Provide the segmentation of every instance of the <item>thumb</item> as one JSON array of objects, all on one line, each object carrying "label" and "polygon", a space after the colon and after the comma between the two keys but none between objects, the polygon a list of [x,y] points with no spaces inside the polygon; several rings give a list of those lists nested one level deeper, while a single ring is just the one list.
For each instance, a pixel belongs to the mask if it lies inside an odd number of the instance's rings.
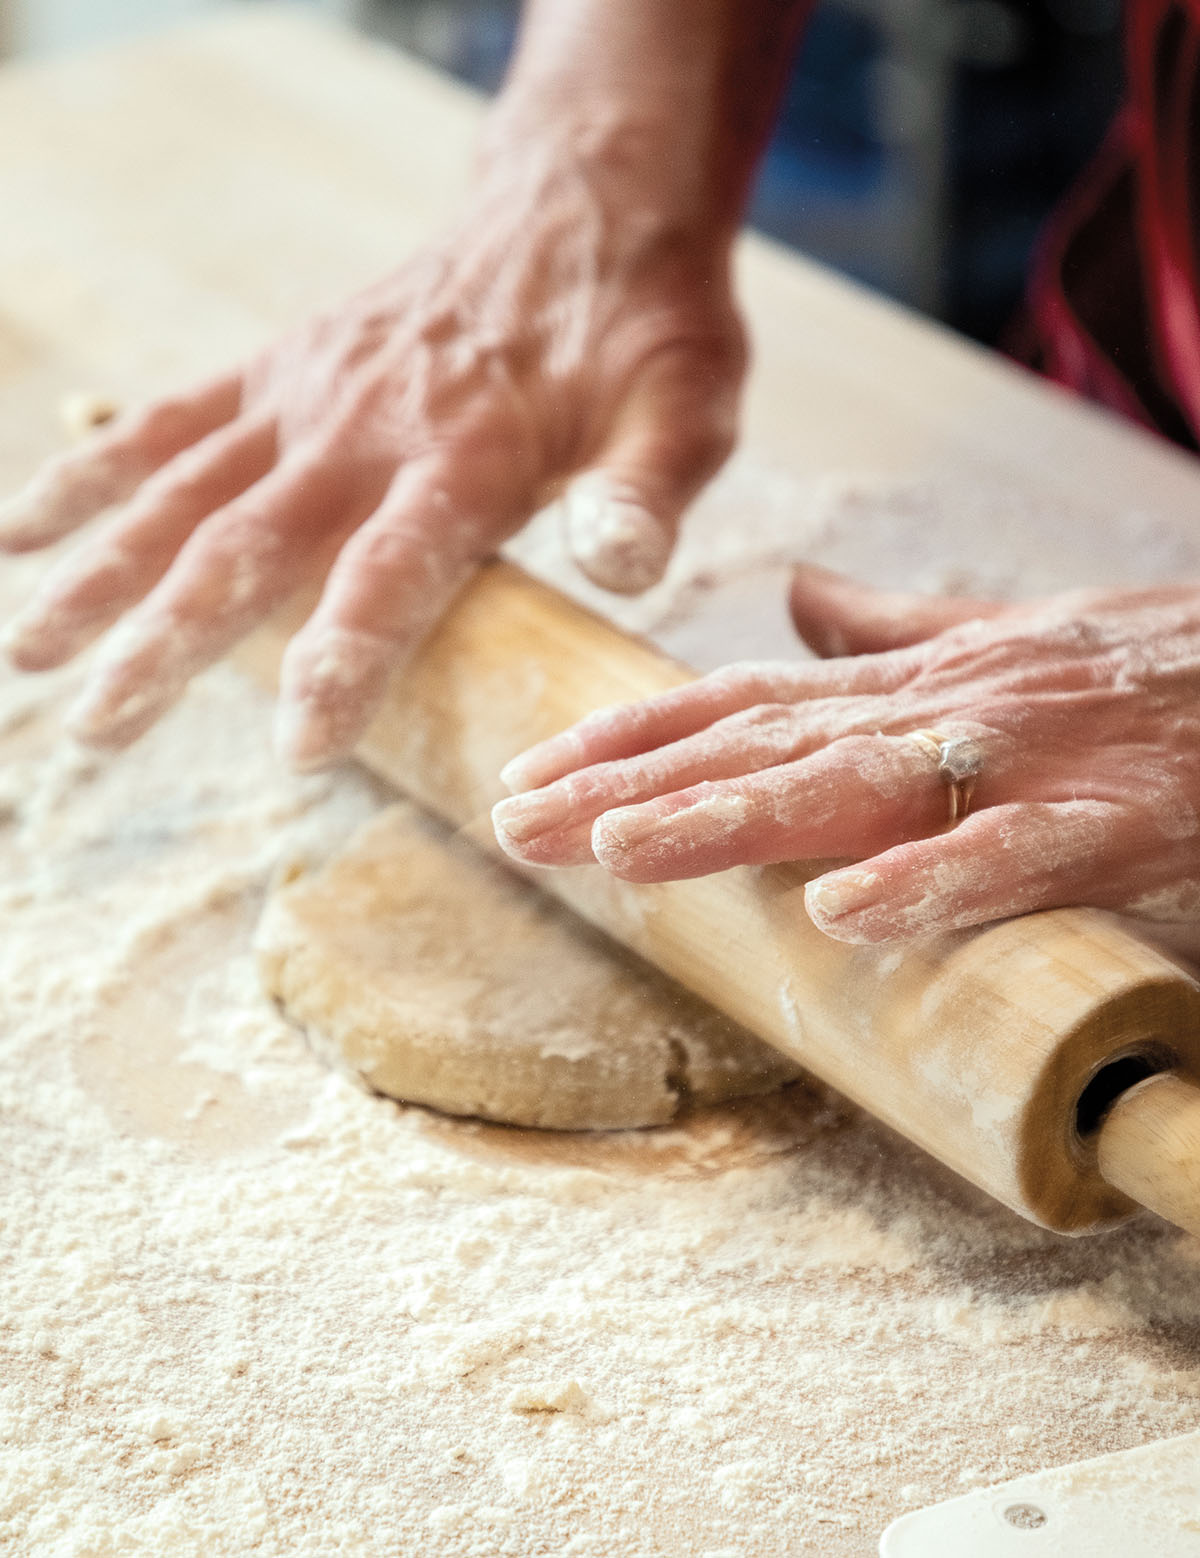
[{"label": "thumb", "polygon": [[665,353],[646,367],[595,462],[567,486],[562,509],[567,549],[590,581],[616,593],[637,594],[656,583],[666,570],[684,510],[706,481],[716,472],[734,446],[741,368],[738,359],[697,364],[694,351]]},{"label": "thumb", "polygon": [[1007,605],[966,596],[933,596],[909,592],[886,591],[867,586],[838,573],[812,564],[799,567],[793,576],[788,603],[796,630],[807,645],[823,658],[882,652],[914,645],[963,622],[997,616],[1010,609]]}]

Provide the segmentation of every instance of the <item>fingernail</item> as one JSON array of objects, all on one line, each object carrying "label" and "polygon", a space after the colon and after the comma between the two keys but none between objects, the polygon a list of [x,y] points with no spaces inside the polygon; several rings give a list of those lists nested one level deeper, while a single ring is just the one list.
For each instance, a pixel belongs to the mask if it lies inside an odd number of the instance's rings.
[{"label": "fingernail", "polygon": [[11,547],[33,549],[56,540],[73,525],[78,507],[82,501],[81,517],[104,506],[99,497],[89,510],[86,501],[92,489],[84,486],[78,494],[64,484],[60,474],[52,470],[39,473],[16,494],[0,505],[0,542]]},{"label": "fingernail", "polygon": [[639,593],[661,580],[669,559],[673,538],[658,518],[632,497],[622,494],[606,476],[583,477],[571,486],[564,500],[564,518],[569,550],[585,573],[596,583],[616,593]]},{"label": "fingernail", "polygon": [[0,544],[19,549],[31,549],[51,543],[81,522],[113,504],[134,489],[139,471],[119,466],[111,456],[92,456],[86,463],[54,461],[40,470],[18,493],[0,504]]},{"label": "fingernail", "polygon": [[661,832],[665,822],[676,820],[645,813],[641,806],[616,807],[600,816],[592,828],[593,850],[598,859],[603,859],[604,854],[624,855],[641,846]]},{"label": "fingernail", "polygon": [[0,649],[9,660],[19,667],[36,642],[38,621],[28,610],[12,618],[0,634]]},{"label": "fingernail", "polygon": [[21,612],[9,622],[0,635],[0,651],[18,670],[36,671],[54,668],[74,657],[93,635],[88,622],[65,612],[41,608],[35,605]]},{"label": "fingernail", "polygon": [[570,796],[562,791],[546,790],[523,794],[500,800],[492,809],[493,825],[500,843],[517,845],[524,844],[566,821],[574,808]]},{"label": "fingernail", "polygon": [[514,794],[535,788],[537,784],[537,770],[538,766],[535,755],[539,749],[534,748],[513,758],[500,770],[499,778],[508,790]]},{"label": "fingernail", "polygon": [[[578,729],[570,729],[538,743],[513,758],[500,772],[500,780],[514,793],[542,788],[567,774],[582,763],[584,743]],[[586,726],[590,721],[586,718],[580,725]]]},{"label": "fingernail", "polygon": [[39,507],[35,495],[29,487],[0,503],[0,542],[18,542],[32,529],[37,517]]},{"label": "fingernail", "polygon": [[374,634],[349,628],[327,627],[315,633],[311,624],[289,644],[281,666],[280,691],[273,728],[274,747],[280,759],[301,772],[329,766],[348,756],[367,727],[385,691],[389,671],[394,660],[394,645]]},{"label": "fingernail", "polygon": [[845,870],[817,878],[808,883],[805,890],[806,907],[812,920],[820,925],[866,907],[877,901],[879,894],[879,876],[869,871]]},{"label": "fingernail", "polygon": [[338,741],[334,721],[327,712],[308,703],[290,701],[281,703],[277,706],[273,724],[273,746],[279,760],[294,770],[306,772],[326,766],[342,755]]},{"label": "fingernail", "polygon": [[88,683],[66,713],[63,723],[70,734],[86,745],[114,749],[126,746],[146,730],[178,695],[157,686],[137,685],[121,695],[116,693],[112,681],[102,680]]},{"label": "fingernail", "polygon": [[111,630],[93,664],[89,676],[65,720],[70,732],[87,745],[116,749],[132,744],[180,699],[193,675],[204,665],[203,646],[185,626],[161,613],[143,612],[131,613]]}]

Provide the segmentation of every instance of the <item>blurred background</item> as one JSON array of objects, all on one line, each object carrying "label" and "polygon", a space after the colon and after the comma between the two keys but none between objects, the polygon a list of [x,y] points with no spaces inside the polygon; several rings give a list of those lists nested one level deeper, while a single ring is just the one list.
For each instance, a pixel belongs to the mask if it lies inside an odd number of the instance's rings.
[{"label": "blurred background", "polygon": [[[819,0],[756,190],[751,215],[754,226],[983,341],[996,342],[1017,305],[1031,245],[1044,216],[1098,144],[1121,94],[1119,0]],[[517,22],[518,0],[296,0],[392,42],[489,92],[501,81]],[[90,45],[170,23],[210,8],[220,0],[0,0],[0,52],[33,56]]]}]

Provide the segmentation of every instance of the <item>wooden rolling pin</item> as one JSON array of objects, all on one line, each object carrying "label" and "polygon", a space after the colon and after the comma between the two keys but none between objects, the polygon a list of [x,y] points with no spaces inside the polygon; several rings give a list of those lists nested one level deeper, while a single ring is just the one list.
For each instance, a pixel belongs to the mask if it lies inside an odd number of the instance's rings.
[{"label": "wooden rolling pin", "polygon": [[[534,873],[540,886],[1027,1218],[1063,1233],[1080,1233],[1110,1226],[1144,1205],[1200,1236],[1200,987],[1181,965],[1094,910],[1059,910],[883,948],[845,946],[816,931],[803,908],[803,865],[740,869],[679,883],[639,886],[618,882],[597,867]],[[414,663],[394,679],[385,707],[358,749],[365,765],[494,849],[487,811],[505,792],[496,775],[507,759],[600,705],[650,695],[691,678],[687,669],[507,564],[494,563],[469,585]],[[305,613],[300,602],[242,645],[239,662],[273,686],[283,643]]]}]

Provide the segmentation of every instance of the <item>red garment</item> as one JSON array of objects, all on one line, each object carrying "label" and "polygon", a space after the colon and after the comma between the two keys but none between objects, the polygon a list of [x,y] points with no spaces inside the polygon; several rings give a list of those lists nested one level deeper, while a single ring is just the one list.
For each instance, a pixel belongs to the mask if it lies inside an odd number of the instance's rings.
[{"label": "red garment", "polygon": [[1200,0],[1127,0],[1126,40],[1129,97],[1095,161],[1046,227],[1030,280],[1026,339],[1019,353],[1052,378],[1194,448],[1200,446],[1200,306],[1198,300],[1197,236],[1200,232],[1200,179],[1193,174],[1192,158],[1200,159]]}]

